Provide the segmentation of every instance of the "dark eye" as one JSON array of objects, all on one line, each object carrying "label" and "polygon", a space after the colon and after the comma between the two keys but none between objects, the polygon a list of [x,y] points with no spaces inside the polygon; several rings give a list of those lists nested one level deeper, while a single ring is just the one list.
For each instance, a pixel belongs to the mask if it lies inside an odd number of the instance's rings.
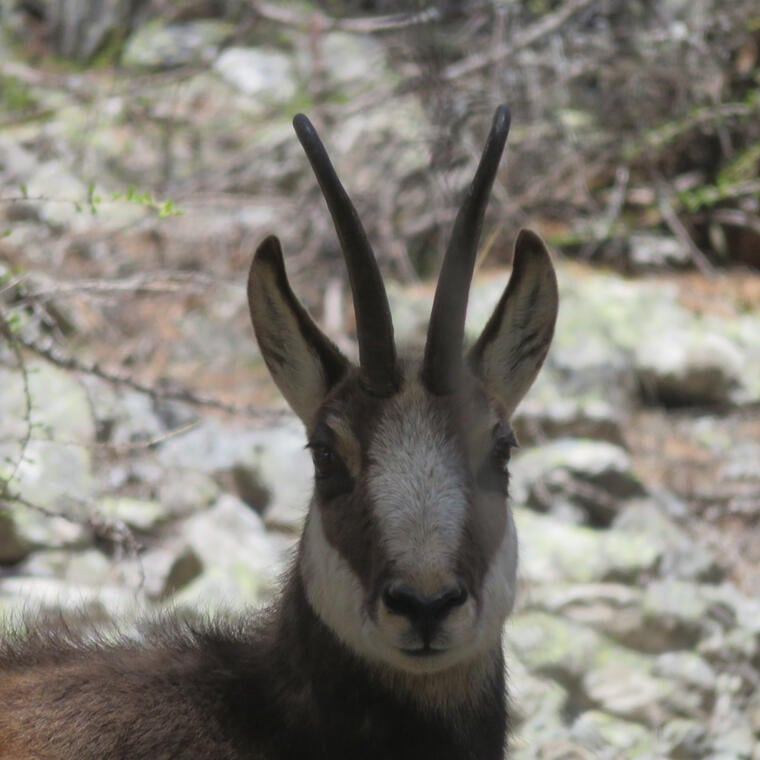
[{"label": "dark eye", "polygon": [[322,444],[315,444],[311,446],[312,457],[315,469],[315,479],[322,480],[328,479],[342,472],[342,463],[340,459],[333,449],[326,445]]},{"label": "dark eye", "polygon": [[323,426],[317,429],[307,446],[311,452],[314,468],[315,493],[319,498],[320,503],[324,505],[331,502],[338,497],[351,492],[354,482],[345,462],[337,452],[333,443],[333,433]]},{"label": "dark eye", "polygon": [[499,423],[494,427],[493,434],[493,441],[492,456],[494,464],[502,469],[506,468],[511,456],[513,448],[520,447],[512,429],[503,423]]}]

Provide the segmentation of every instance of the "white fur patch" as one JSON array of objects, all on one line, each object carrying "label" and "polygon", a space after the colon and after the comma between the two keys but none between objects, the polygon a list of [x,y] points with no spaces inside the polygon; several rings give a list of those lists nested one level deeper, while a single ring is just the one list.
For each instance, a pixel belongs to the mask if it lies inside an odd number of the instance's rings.
[{"label": "white fur patch", "polygon": [[366,614],[364,606],[364,594],[360,581],[347,562],[326,538],[319,509],[312,505],[304,530],[300,568],[308,600],[317,614],[345,644],[360,653],[366,653],[367,647],[364,641],[364,629]]},{"label": "white fur patch", "polygon": [[463,531],[468,503],[468,496],[462,458],[421,393],[413,393],[411,399],[405,394],[393,402],[396,408],[390,409],[379,425],[369,450],[368,490],[373,502],[375,516],[385,555],[391,560],[396,579],[424,594],[434,594],[456,583],[454,575],[456,558],[463,539]]}]

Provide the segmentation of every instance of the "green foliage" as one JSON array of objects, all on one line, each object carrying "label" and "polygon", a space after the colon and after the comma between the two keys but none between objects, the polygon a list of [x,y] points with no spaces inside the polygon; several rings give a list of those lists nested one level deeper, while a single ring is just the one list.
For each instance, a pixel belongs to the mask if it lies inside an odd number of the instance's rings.
[{"label": "green foliage", "polygon": [[641,137],[623,148],[623,158],[629,162],[652,150],[659,152],[664,150],[676,141],[696,128],[721,124],[729,119],[756,119],[760,113],[760,95],[753,90],[744,100],[739,102],[723,103],[717,106],[698,106],[679,119],[666,121],[646,131]]},{"label": "green foliage", "polygon": [[124,200],[124,201],[152,209],[157,212],[159,218],[165,218],[171,216],[179,216],[184,214],[183,210],[177,207],[175,201],[171,199],[160,201],[154,198],[150,192],[141,192],[130,186],[125,193],[117,191],[113,193],[111,197],[112,201]]},{"label": "green foliage", "polygon": [[[126,191],[116,191],[112,193],[108,202],[122,202],[145,207],[155,212],[159,218],[165,218],[171,216],[182,216],[184,212],[173,199],[158,200],[148,191],[140,191],[131,185]],[[97,192],[95,183],[91,181],[88,186],[85,199],[81,200],[40,196],[30,196],[27,185],[22,183],[19,187],[20,197],[4,199],[11,201],[36,201],[40,202],[55,201],[72,204],[78,213],[88,212],[93,216],[98,214],[104,202],[103,196]],[[7,228],[0,232],[0,239],[6,238],[12,234],[12,228]]]},{"label": "green foliage", "polygon": [[19,333],[23,325],[20,313],[15,311],[5,314],[4,319],[5,323],[10,333],[14,335]]},{"label": "green foliage", "polygon": [[109,68],[115,65],[119,61],[126,39],[126,35],[124,29],[111,34],[105,43],[95,55],[89,63],[83,62],[82,69],[99,68]]},{"label": "green foliage", "polygon": [[718,176],[718,184],[725,184],[751,181],[757,177],[760,164],[760,142],[751,145],[739,153],[737,157],[723,168]]},{"label": "green foliage", "polygon": [[98,205],[102,202],[101,196],[97,195],[95,192],[94,182],[90,182],[88,186],[87,196],[87,200],[90,210],[93,215],[96,215],[98,210]]},{"label": "green foliage", "polygon": [[0,110],[6,112],[16,113],[30,110],[36,106],[36,102],[31,93],[28,85],[11,76],[5,75],[0,75]]},{"label": "green foliage", "polygon": [[716,185],[706,185],[678,193],[677,198],[686,210],[693,213],[703,208],[713,207],[724,201],[741,197],[751,197],[760,200],[760,181],[741,183],[720,183]]},{"label": "green foliage", "polygon": [[313,94],[305,86],[301,86],[297,90],[295,94],[290,100],[288,104],[288,112],[294,115],[297,113],[308,113],[312,112],[315,106]]}]

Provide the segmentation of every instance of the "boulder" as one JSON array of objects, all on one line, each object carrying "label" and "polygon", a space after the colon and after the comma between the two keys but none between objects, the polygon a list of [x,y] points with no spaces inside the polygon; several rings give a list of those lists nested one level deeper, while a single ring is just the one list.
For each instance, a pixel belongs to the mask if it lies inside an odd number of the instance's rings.
[{"label": "boulder", "polygon": [[[340,92],[344,94],[356,94],[385,85],[389,87],[396,82],[397,77],[386,63],[387,49],[380,40],[368,35],[354,34],[341,31],[331,31],[319,36],[317,44],[317,58],[328,90]],[[312,54],[313,43],[304,37],[296,41],[296,54],[295,59],[299,74],[303,81],[308,81],[315,76],[315,59]]]},{"label": "boulder", "polygon": [[745,368],[745,356],[735,342],[722,334],[701,329],[681,330],[660,330],[638,345],[635,354],[635,369],[644,396],[669,406],[696,405],[700,406],[730,404],[736,392],[740,389]]},{"label": "boulder", "polygon": [[513,428],[521,445],[537,445],[549,439],[565,438],[600,440],[624,447],[623,429],[624,417],[622,410],[603,400],[559,398],[555,400],[543,400],[532,396],[519,406],[512,420]]},{"label": "boulder", "polygon": [[100,514],[108,521],[116,521],[140,532],[147,532],[170,519],[172,513],[161,503],[157,501],[127,497],[107,497],[101,500],[99,507]]},{"label": "boulder", "polygon": [[229,483],[252,509],[264,515],[268,525],[295,532],[300,529],[312,490],[313,468],[310,455],[305,448],[305,438],[301,423],[288,415],[280,424],[257,429],[224,427],[210,418],[186,434],[167,441],[159,451],[159,459],[168,468],[184,467],[221,478]]},{"label": "boulder", "polygon": [[587,516],[587,521],[595,525],[609,525],[625,500],[643,495],[645,490],[641,482],[632,470],[629,457],[622,447],[603,441],[580,439],[562,439],[516,453],[512,470],[512,492],[516,501],[538,507],[541,511],[552,511],[553,501],[566,499],[576,504]]},{"label": "boulder", "polygon": [[552,584],[530,589],[525,605],[530,608],[561,616],[575,623],[590,627],[629,647],[639,648],[646,633],[643,606],[643,592],[635,587],[611,583],[590,583],[562,585]]},{"label": "boulder", "polygon": [[168,23],[158,20],[141,26],[129,37],[122,53],[121,62],[125,68],[159,70],[191,65],[208,64],[215,58],[222,44],[234,34],[234,26],[227,22],[208,19],[201,19],[184,22]]},{"label": "boulder", "polygon": [[716,556],[709,549],[693,539],[677,522],[668,516],[667,511],[669,507],[663,503],[663,499],[667,500],[672,509],[678,509],[667,496],[659,494],[654,498],[633,499],[626,504],[613,521],[613,527],[623,531],[634,532],[644,536],[648,536],[662,547],[662,557],[660,571],[664,576],[685,580],[714,582],[720,579],[722,572]]},{"label": "boulder", "polygon": [[536,612],[516,613],[507,624],[506,633],[509,647],[531,674],[557,682],[572,693],[586,673],[591,670],[607,642],[602,636],[590,628],[548,614]]},{"label": "boulder", "polygon": [[643,576],[655,573],[662,555],[662,547],[648,537],[612,529],[604,531],[564,523],[551,516],[537,514],[531,510],[517,507],[514,511],[520,543],[519,578],[528,585],[547,583],[589,583],[603,581],[631,582]]},{"label": "boulder", "polygon": [[[648,758],[653,756],[654,740],[649,731],[643,726],[634,722],[619,719],[600,710],[590,710],[581,714],[574,723],[569,735],[588,753],[587,757],[600,758],[627,758],[631,760],[635,758]],[[570,757],[584,757],[579,754]]]},{"label": "boulder", "polygon": [[298,85],[292,60],[287,54],[273,48],[255,48],[229,47],[215,60],[214,69],[220,77],[239,91],[262,104],[272,106],[285,104],[296,95]]},{"label": "boulder", "polygon": [[241,501],[230,494],[223,494],[213,507],[188,518],[178,526],[178,539],[181,544],[191,550],[203,566],[203,572],[171,598],[177,605],[217,611],[224,609],[242,610],[267,600],[277,586],[279,576],[285,565],[287,549],[267,535],[261,518]]}]

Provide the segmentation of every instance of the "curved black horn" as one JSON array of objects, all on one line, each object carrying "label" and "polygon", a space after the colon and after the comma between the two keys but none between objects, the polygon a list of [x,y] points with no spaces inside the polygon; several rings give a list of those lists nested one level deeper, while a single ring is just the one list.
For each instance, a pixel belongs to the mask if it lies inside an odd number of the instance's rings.
[{"label": "curved black horn", "polygon": [[382,397],[391,395],[398,388],[398,376],[392,320],[386,292],[374,254],[354,206],[337,176],[329,157],[314,127],[305,115],[299,114],[293,118],[293,126],[316,176],[330,213],[344,254],[353,296],[362,379],[368,391]]},{"label": "curved black horn", "polygon": [[461,374],[465,316],[469,291],[484,214],[509,131],[511,115],[508,108],[503,105],[496,110],[489,135],[475,176],[456,218],[448,248],[443,261],[430,318],[421,379],[430,392],[439,395],[450,393],[456,389]]}]

